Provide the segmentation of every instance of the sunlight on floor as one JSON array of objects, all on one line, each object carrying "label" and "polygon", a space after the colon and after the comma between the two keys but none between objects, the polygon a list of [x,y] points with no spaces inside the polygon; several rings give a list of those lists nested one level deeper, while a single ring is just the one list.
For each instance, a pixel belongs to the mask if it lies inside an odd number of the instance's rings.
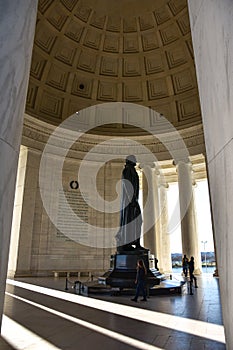
[{"label": "sunlight on floor", "polygon": [[[138,349],[143,350],[162,350],[162,349],[152,345],[134,339],[127,336],[122,335],[117,332],[114,332],[102,327],[95,325],[92,323],[84,321],[61,312],[55,310],[34,302],[28,300],[14,295],[10,293],[5,293],[8,295],[24,302],[48,312],[72,322],[96,332],[98,332],[104,335],[112,338],[116,340],[124,343],[128,345],[133,346]],[[12,338],[12,328],[11,330],[11,340]],[[50,349],[58,349],[54,347]],[[5,338],[7,340],[4,334],[3,332],[3,335]],[[26,348],[24,347],[23,347],[24,350]],[[37,348],[40,349],[42,348]]]},{"label": "sunlight on floor", "polygon": [[60,349],[50,343],[24,327],[11,319],[4,315],[3,314],[2,325],[2,337],[12,346],[16,349],[19,350],[33,348],[33,350],[39,350],[43,349],[50,350],[56,350]]},{"label": "sunlight on floor", "polygon": [[[170,328],[174,330],[181,331],[186,333],[220,342],[225,343],[224,329],[222,325],[219,325],[172,315],[143,309],[136,307],[118,304],[68,293],[31,284],[12,280],[7,280],[7,283],[15,286],[46,295],[75,303],[100,310],[101,310],[144,322],[163,327]],[[149,350],[149,349],[154,350],[159,348],[150,345],[119,334],[93,324],[65,314],[28,300],[8,293],[5,293],[13,297],[21,300],[34,306],[83,326],[88,328],[94,331],[102,333],[108,336],[121,341],[129,345],[133,345],[135,348]]]}]

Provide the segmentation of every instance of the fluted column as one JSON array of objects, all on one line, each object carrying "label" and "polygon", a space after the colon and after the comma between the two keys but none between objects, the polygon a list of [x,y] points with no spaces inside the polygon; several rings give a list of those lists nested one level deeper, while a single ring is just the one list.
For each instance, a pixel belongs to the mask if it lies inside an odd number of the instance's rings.
[{"label": "fluted column", "polygon": [[8,277],[17,277],[17,275],[29,275],[33,269],[32,258],[32,252],[33,232],[35,216],[38,185],[38,178],[41,153],[23,146],[21,146],[18,168],[15,196],[13,216],[11,235],[11,239],[8,268]]},{"label": "fluted column", "polygon": [[35,28],[37,5],[37,0],[30,0],[8,1],[0,0],[0,31],[0,40],[1,44],[0,57],[1,64],[0,71],[0,89],[1,93],[0,126],[0,166],[1,170],[0,183],[0,240],[1,244],[0,265],[0,324],[1,322],[3,309],[5,288],[5,283],[7,272],[8,257],[12,217],[17,167],[22,130],[23,120],[31,59],[32,48]]},{"label": "fluted column", "polygon": [[195,273],[200,275],[201,271],[201,259],[199,243],[196,221],[196,215],[194,195],[193,187],[192,174],[192,167],[191,163],[187,160],[183,160],[176,164],[177,168],[178,178],[179,193],[180,209],[181,227],[182,243],[182,250],[184,255],[185,253],[189,259],[192,255],[194,257],[195,265]]},{"label": "fluted column", "polygon": [[158,205],[158,196],[156,192],[157,190],[154,180],[154,173],[153,169],[155,164],[142,164],[139,166],[143,169],[142,177],[143,209],[143,229],[144,247],[150,249],[150,251],[157,259],[158,248],[156,240],[156,208]]},{"label": "fluted column", "polygon": [[209,169],[207,165],[207,159],[206,154],[204,154],[206,167],[207,177],[208,190],[210,206],[211,224],[212,224],[213,240],[214,246],[215,260],[216,268],[213,275],[216,277],[219,277],[218,270],[218,261],[216,245],[216,240],[215,227],[215,223],[213,217],[213,211],[212,196],[210,191],[209,176]]},{"label": "fluted column", "polygon": [[161,239],[161,265],[164,272],[171,273],[172,271],[171,249],[170,244],[170,236],[168,232],[168,211],[167,194],[168,184],[161,177],[159,185],[159,193],[160,213],[160,217]]}]

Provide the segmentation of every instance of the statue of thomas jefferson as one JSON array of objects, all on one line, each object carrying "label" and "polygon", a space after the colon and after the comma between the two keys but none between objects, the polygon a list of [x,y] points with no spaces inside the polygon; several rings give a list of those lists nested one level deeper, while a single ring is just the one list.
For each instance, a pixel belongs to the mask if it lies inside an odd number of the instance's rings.
[{"label": "statue of thomas jefferson", "polygon": [[129,155],[131,156],[127,156],[125,166],[122,173],[122,185],[121,200],[120,223],[120,229],[116,235],[117,249],[118,252],[141,249],[143,250],[146,249],[140,246],[140,240],[142,221],[140,206],[138,202],[139,194],[139,178],[137,173],[135,169],[136,163],[136,159],[134,155]]}]

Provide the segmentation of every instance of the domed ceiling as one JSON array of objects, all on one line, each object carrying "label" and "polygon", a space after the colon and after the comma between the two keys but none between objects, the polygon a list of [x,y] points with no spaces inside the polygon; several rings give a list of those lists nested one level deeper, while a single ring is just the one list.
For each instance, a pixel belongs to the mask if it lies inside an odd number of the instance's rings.
[{"label": "domed ceiling", "polygon": [[201,124],[201,117],[188,12],[186,0],[53,0],[40,0],[39,4],[26,108],[26,113],[53,124],[59,124],[69,116],[75,112],[96,104],[108,102],[129,102],[144,105],[162,114],[178,129]]}]

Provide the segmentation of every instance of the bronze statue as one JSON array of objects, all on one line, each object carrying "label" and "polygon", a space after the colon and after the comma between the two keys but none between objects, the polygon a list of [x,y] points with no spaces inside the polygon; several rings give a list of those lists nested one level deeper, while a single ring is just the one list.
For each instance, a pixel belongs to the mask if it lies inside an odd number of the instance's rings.
[{"label": "bronze statue", "polygon": [[126,158],[126,163],[122,173],[122,186],[121,201],[120,224],[120,229],[116,235],[117,247],[118,252],[133,250],[137,249],[144,250],[145,248],[141,247],[140,243],[140,239],[142,222],[142,217],[139,202],[138,204],[139,192],[139,178],[137,173],[135,169],[136,163],[136,159],[134,155],[131,155]]}]

